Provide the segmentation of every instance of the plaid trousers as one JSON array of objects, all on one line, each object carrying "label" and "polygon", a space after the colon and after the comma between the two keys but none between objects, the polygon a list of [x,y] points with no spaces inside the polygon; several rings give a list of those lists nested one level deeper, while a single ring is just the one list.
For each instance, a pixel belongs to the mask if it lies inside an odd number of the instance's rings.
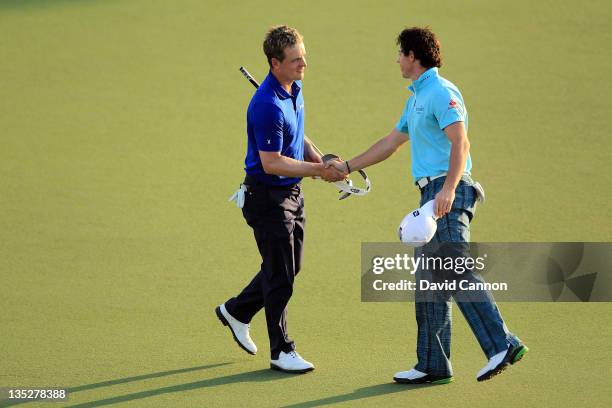
[{"label": "plaid trousers", "polygon": [[[417,287],[415,303],[416,318],[418,327],[417,352],[418,364],[414,367],[419,371],[438,376],[452,376],[451,353],[451,325],[452,319],[451,299],[455,298],[457,305],[467,321],[487,358],[506,350],[510,344],[519,344],[520,340],[507,329],[499,310],[491,294],[487,291],[470,291],[470,294],[445,291],[418,291],[418,282],[423,279],[430,281],[443,281],[448,275],[435,275],[438,271],[419,268],[416,272]],[[458,256],[469,256],[469,226],[475,212],[476,200],[476,192],[473,186],[473,180],[468,176],[463,176],[455,191],[455,199],[450,213],[437,220],[437,232],[429,244],[415,250],[415,257],[423,255],[432,256],[434,251],[439,251],[440,246],[448,246],[452,242],[451,250]],[[444,184],[445,176],[432,181],[421,190],[421,206],[434,198]],[[475,273],[463,275],[473,281],[483,282],[482,277]],[[457,275],[453,270],[450,274]]]}]

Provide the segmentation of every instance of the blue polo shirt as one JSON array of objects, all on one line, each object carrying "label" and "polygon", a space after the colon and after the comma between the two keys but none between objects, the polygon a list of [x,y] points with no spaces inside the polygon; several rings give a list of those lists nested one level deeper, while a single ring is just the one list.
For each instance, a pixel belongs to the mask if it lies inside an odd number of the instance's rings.
[{"label": "blue polo shirt", "polygon": [[299,183],[301,178],[284,177],[265,173],[259,155],[259,151],[272,152],[279,152],[284,156],[303,161],[304,157],[304,101],[301,89],[301,81],[294,81],[291,94],[285,90],[271,72],[270,72],[255,93],[250,102],[247,112],[247,129],[248,139],[247,152],[245,160],[245,170],[248,175],[252,176],[262,183],[269,185],[285,186]]},{"label": "blue polo shirt", "polygon": [[[422,177],[435,176],[448,172],[450,160],[451,143],[443,130],[448,126],[459,121],[464,122],[467,133],[468,123],[468,114],[461,93],[455,85],[438,74],[438,69],[434,67],[427,70],[415,81],[408,88],[412,93],[407,102],[401,117],[395,128],[401,132],[408,133],[411,141],[412,174],[415,182]],[[472,166],[471,157],[468,155],[464,174],[469,174]]]}]

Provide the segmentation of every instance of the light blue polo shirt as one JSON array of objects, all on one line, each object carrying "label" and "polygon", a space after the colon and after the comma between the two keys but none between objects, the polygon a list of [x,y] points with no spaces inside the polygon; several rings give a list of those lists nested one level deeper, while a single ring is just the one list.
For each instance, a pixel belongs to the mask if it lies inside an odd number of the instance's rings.
[{"label": "light blue polo shirt", "polygon": [[[463,121],[467,132],[468,125],[468,114],[461,93],[455,85],[438,74],[438,69],[434,67],[427,70],[415,81],[408,88],[413,94],[409,97],[401,117],[396,126],[398,131],[409,134],[411,143],[412,174],[415,182],[422,177],[433,177],[449,171],[451,144],[443,129],[456,122]],[[472,165],[469,153],[463,174],[470,174]]]}]

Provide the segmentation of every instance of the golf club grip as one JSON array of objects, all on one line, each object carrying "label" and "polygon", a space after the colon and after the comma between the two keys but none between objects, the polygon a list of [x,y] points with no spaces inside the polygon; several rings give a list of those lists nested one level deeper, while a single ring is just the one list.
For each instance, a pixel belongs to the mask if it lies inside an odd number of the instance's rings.
[{"label": "golf club grip", "polygon": [[[259,84],[246,69],[243,65],[239,69],[240,71],[244,76],[256,89],[259,88]],[[309,143],[318,154],[322,156],[324,155],[322,151],[318,148],[314,142],[305,135],[304,136],[305,140]]]},{"label": "golf club grip", "polygon": [[240,71],[251,84],[256,88],[260,87],[259,86],[259,84],[246,69],[242,66],[238,69],[240,69]]}]

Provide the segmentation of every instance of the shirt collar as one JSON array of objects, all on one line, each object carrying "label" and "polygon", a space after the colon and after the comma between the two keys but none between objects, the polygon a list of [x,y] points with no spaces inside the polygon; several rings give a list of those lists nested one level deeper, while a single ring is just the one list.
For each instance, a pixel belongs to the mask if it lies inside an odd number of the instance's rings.
[{"label": "shirt collar", "polygon": [[272,87],[280,99],[296,98],[299,93],[301,89],[296,80],[292,83],[292,93],[290,94],[282,87],[280,83],[270,70],[268,77],[271,83]]},{"label": "shirt collar", "polygon": [[413,81],[411,85],[407,87],[413,93],[417,91],[422,89],[431,82],[429,79],[438,77],[438,67],[432,67],[421,74],[417,80]]}]

